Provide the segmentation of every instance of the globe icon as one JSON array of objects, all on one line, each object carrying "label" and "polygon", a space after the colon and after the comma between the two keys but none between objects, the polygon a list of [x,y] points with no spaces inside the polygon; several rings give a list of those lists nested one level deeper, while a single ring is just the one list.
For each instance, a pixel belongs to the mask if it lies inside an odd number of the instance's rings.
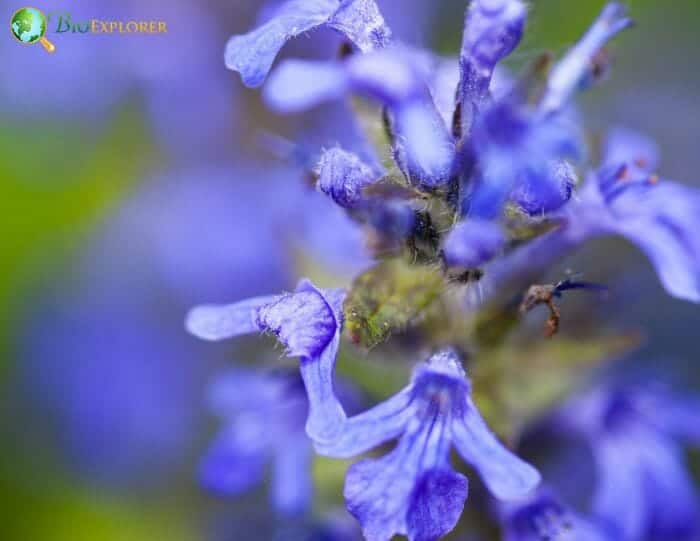
[{"label": "globe icon", "polygon": [[12,16],[10,25],[12,33],[17,40],[24,44],[33,44],[39,41],[48,52],[54,52],[55,46],[44,37],[47,29],[47,22],[45,16],[40,10],[29,7],[18,9]]}]

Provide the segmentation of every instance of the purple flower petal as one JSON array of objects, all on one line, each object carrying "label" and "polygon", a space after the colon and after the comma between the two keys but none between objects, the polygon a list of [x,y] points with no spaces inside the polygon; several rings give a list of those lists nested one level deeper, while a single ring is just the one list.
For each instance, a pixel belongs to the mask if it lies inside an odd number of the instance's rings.
[{"label": "purple flower petal", "polygon": [[461,515],[468,492],[468,483],[466,477],[449,469],[439,469],[428,471],[424,473],[414,488],[410,500],[407,517],[407,526],[409,539],[425,541],[435,541],[440,539],[455,527]]},{"label": "purple flower petal", "polygon": [[273,301],[258,308],[257,317],[258,328],[272,331],[287,349],[286,354],[291,357],[316,357],[322,352],[331,340],[336,330],[336,324],[335,319],[329,307],[321,295],[314,291],[299,291],[281,296]]},{"label": "purple flower petal", "polygon": [[278,300],[280,296],[262,296],[227,305],[206,305],[198,306],[189,311],[186,317],[185,326],[188,332],[201,339],[215,341],[259,331],[260,327],[257,320],[257,310],[263,306]]},{"label": "purple flower petal", "polygon": [[240,72],[244,85],[251,87],[260,86],[265,79],[278,53],[288,40],[324,24],[342,33],[363,51],[385,46],[390,38],[390,32],[373,0],[287,0],[268,21],[258,28],[246,34],[234,36],[227,42],[225,56],[226,64],[229,69]]},{"label": "purple flower petal", "polygon": [[273,468],[271,488],[272,492],[271,496],[273,505],[276,510],[285,514],[295,514],[303,512],[311,507],[312,493],[313,491],[311,473],[312,448],[308,438],[301,432],[297,437],[289,438],[278,448],[273,458]]},{"label": "purple flower petal", "polygon": [[498,225],[489,221],[474,219],[464,221],[456,225],[449,233],[444,242],[443,250],[445,261],[449,266],[459,266],[469,268],[476,268],[493,258],[503,247],[505,240],[505,236]]},{"label": "purple flower petal", "polygon": [[344,290],[332,290],[322,291],[316,288],[308,281],[302,281],[297,289],[298,293],[308,293],[315,294],[325,301],[326,309],[331,313],[333,328],[327,327],[326,322],[322,325],[323,330],[328,332],[327,341],[317,356],[303,356],[300,360],[300,369],[309,402],[309,413],[306,425],[306,432],[312,440],[319,442],[331,441],[336,438],[339,432],[343,427],[346,419],[346,415],[336,395],[334,387],[334,371],[340,340],[342,325],[342,306],[345,295]]},{"label": "purple flower petal", "polygon": [[577,175],[571,164],[564,160],[558,160],[547,163],[545,175],[526,174],[511,193],[510,198],[515,203],[525,212],[532,216],[542,215],[556,210],[563,206],[571,197],[573,189],[577,182]]},{"label": "purple flower petal", "polygon": [[412,389],[409,387],[367,411],[354,416],[348,419],[337,439],[327,442],[314,442],[316,452],[324,456],[339,458],[347,458],[361,454],[383,443],[396,438],[404,432],[407,422],[414,413],[409,407],[412,401]]},{"label": "purple flower petal", "polygon": [[632,20],[627,17],[625,8],[620,2],[610,2],[603,8],[602,12],[587,32],[561,60],[554,67],[548,81],[547,89],[540,105],[540,110],[546,114],[559,110],[563,107],[586,73],[589,65],[595,54],[604,46],[606,42],[618,33],[632,24]]},{"label": "purple flower petal", "polygon": [[[361,461],[351,466],[347,473],[344,493],[348,510],[361,524],[367,541],[390,539],[395,534],[408,534],[408,514],[412,501],[411,496],[425,473],[434,469],[450,470],[448,462],[449,441],[445,439],[445,419],[432,414],[423,419],[414,421],[392,452],[377,460],[370,459]],[[453,507],[456,503],[461,508],[465,499],[459,500],[459,494],[456,489],[455,498],[450,502]],[[410,539],[424,539],[410,535]],[[466,498],[466,483],[463,494]]]},{"label": "purple flower petal", "polygon": [[540,483],[540,476],[536,469],[516,456],[504,447],[494,436],[486,425],[471,399],[467,399],[466,406],[462,414],[453,424],[453,440],[456,448],[465,461],[474,466],[493,495],[498,499],[507,500],[521,497],[535,488]]},{"label": "purple flower petal", "polygon": [[292,59],[285,61],[273,72],[263,90],[263,97],[267,105],[276,112],[291,113],[305,111],[321,103],[343,97],[349,90],[350,81],[341,64],[328,62],[297,60]]},{"label": "purple flower petal", "polygon": [[261,481],[265,464],[268,457],[265,443],[255,435],[250,435],[244,430],[237,429],[233,427],[224,431],[211,446],[204,457],[200,465],[200,482],[206,489],[220,494],[233,495],[243,493]]},{"label": "purple flower petal", "polygon": [[330,197],[340,206],[346,208],[353,208],[363,200],[363,189],[379,180],[380,175],[376,173],[356,155],[336,147],[327,150],[323,153],[317,166],[318,184],[319,189]]},{"label": "purple flower petal", "polygon": [[474,0],[470,4],[466,14],[465,27],[460,56],[460,79],[458,91],[458,100],[462,105],[462,112],[465,126],[469,124],[481,101],[487,97],[491,80],[496,64],[514,50],[521,38],[527,14],[525,4],[520,0]]}]

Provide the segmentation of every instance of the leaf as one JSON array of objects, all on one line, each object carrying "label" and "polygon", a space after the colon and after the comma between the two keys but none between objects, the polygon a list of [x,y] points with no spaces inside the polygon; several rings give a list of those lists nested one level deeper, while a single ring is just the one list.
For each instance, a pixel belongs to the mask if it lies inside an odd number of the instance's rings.
[{"label": "leaf", "polygon": [[439,296],[445,285],[442,275],[437,267],[418,265],[411,265],[400,259],[384,261],[365,272],[354,281],[344,305],[346,329],[354,343],[367,348],[371,348],[385,341],[392,333],[401,331],[414,323]]}]

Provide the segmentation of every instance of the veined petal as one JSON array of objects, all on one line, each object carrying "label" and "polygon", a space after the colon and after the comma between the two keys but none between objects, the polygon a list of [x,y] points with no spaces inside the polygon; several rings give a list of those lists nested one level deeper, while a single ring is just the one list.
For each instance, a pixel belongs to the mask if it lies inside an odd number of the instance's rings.
[{"label": "veined petal", "polygon": [[251,87],[256,87],[262,84],[281,48],[290,39],[327,22],[335,12],[341,0],[289,0],[282,4],[273,17],[260,27],[245,34],[231,37],[226,46],[225,57],[226,65],[229,69],[239,72],[245,85]]},{"label": "veined petal", "polygon": [[245,85],[251,87],[257,87],[263,83],[279,51],[288,40],[324,24],[340,32],[364,52],[388,45],[391,34],[373,0],[287,0],[268,21],[258,28],[246,34],[233,36],[227,43],[225,55],[226,65],[229,69],[239,72]]},{"label": "veined petal", "polygon": [[589,64],[597,52],[603,47],[605,43],[619,32],[632,24],[632,20],[627,17],[625,7],[620,2],[610,2],[603,9],[600,15],[582,38],[555,66],[549,78],[546,92],[540,104],[540,111],[545,114],[553,112],[562,108],[585,75]]},{"label": "veined petal", "polygon": [[470,398],[468,398],[461,416],[457,416],[452,425],[454,444],[461,456],[478,471],[487,487],[496,498],[503,500],[515,499],[524,495],[535,488],[540,482],[540,475],[535,468],[520,459],[501,444],[490,431]]},{"label": "veined petal", "polygon": [[445,261],[449,266],[459,266],[469,268],[476,268],[494,257],[505,243],[505,237],[498,224],[485,220],[471,219],[459,223],[451,230],[444,242],[443,250]]},{"label": "veined petal", "polygon": [[[333,323],[333,330],[324,346],[315,356],[303,356],[300,360],[300,369],[309,402],[309,413],[306,424],[306,431],[309,437],[315,442],[333,441],[345,424],[346,414],[336,394],[334,386],[334,371],[340,340],[343,322],[342,307],[345,296],[345,291],[341,289],[321,290],[317,288],[307,280],[303,280],[296,289],[298,293],[314,293],[323,299],[332,317]],[[324,324],[324,330],[328,327]]]},{"label": "veined petal", "polygon": [[324,350],[336,332],[336,324],[335,319],[328,305],[320,294],[314,291],[297,291],[297,292],[280,296],[273,302],[259,308],[257,314],[257,323],[259,328],[272,331],[287,349],[287,355],[291,357],[316,357]]},{"label": "veined petal", "polygon": [[273,72],[263,90],[263,97],[267,105],[272,109],[279,112],[288,113],[304,111],[322,103],[343,97],[349,91],[349,80],[341,64],[329,62],[290,59],[285,61]]},{"label": "veined petal", "polygon": [[[449,443],[449,432],[446,426],[447,418],[434,403],[425,417],[414,419],[392,452],[379,459],[367,459],[352,465],[347,473],[344,493],[348,510],[361,524],[367,541],[384,541],[392,538],[394,534],[409,534],[411,540],[433,539],[420,537],[425,524],[413,524],[414,529],[409,530],[408,515],[415,489],[427,472],[435,470],[451,470],[448,463]],[[464,499],[460,500],[460,495],[466,496],[466,481],[463,486],[464,490],[460,491],[460,481],[456,480],[451,486],[454,497],[449,503],[451,518],[454,512],[454,505],[463,505]]]},{"label": "veined petal", "polygon": [[336,147],[324,151],[317,167],[318,183],[319,189],[334,200],[340,206],[346,208],[353,208],[363,200],[363,189],[377,181],[380,176],[367,165],[356,155]]},{"label": "veined petal", "polygon": [[396,438],[402,434],[408,421],[414,413],[411,407],[412,397],[412,387],[407,387],[387,400],[368,410],[352,417],[347,420],[338,438],[327,442],[314,442],[317,454],[338,458],[347,458],[361,454],[383,443]]},{"label": "veined petal", "polygon": [[408,538],[412,540],[429,541],[436,541],[451,531],[456,525],[461,515],[468,492],[468,482],[466,477],[448,468],[429,470],[422,474],[411,494],[407,515],[407,529]]},{"label": "veined petal", "polygon": [[204,340],[216,341],[244,334],[252,333],[260,330],[257,319],[257,310],[261,307],[277,301],[281,296],[262,296],[227,305],[201,305],[190,310],[186,317],[185,326],[188,332]]}]

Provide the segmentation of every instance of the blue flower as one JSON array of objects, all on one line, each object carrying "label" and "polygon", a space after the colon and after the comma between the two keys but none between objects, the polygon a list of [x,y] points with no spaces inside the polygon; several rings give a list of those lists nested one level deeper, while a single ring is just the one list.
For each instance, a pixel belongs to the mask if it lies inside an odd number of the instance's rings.
[{"label": "blue flower", "polygon": [[568,508],[550,491],[546,489],[539,489],[524,499],[516,502],[500,504],[500,520],[504,534],[503,541],[614,541],[614,537],[600,524],[593,520],[582,516]]},{"label": "blue flower", "polygon": [[345,418],[345,414],[334,392],[333,377],[342,324],[342,308],[345,292],[339,289],[321,290],[306,280],[302,280],[294,293],[253,298],[228,305],[202,305],[191,310],[186,319],[186,329],[194,335],[205,340],[219,340],[235,336],[257,332],[272,332],[286,348],[286,354],[291,357],[300,357],[300,369],[309,400],[309,414],[306,426],[309,436],[321,441],[335,437]]},{"label": "blue flower", "polygon": [[470,384],[455,352],[449,349],[437,353],[416,368],[410,385],[388,400],[365,412],[347,419],[337,440],[314,443],[318,453],[334,457],[353,457],[392,439],[399,439],[396,448],[379,459],[366,459],[352,465],[347,474],[344,492],[348,509],[362,524],[365,536],[370,541],[388,540],[395,534],[407,535],[410,540],[436,540],[452,530],[457,523],[467,496],[467,478],[453,470],[448,458],[453,444],[462,457],[478,471],[490,491],[499,499],[511,499],[524,495],[539,483],[539,474],[533,467],[523,462],[500,444],[486,426],[470,397]]},{"label": "blue flower", "polygon": [[700,223],[700,191],[670,181],[662,180],[653,172],[657,159],[657,153],[650,140],[620,129],[611,133],[602,167],[590,177],[580,193],[580,201],[567,210],[566,217],[569,223],[569,235],[580,239],[612,234],[621,235],[639,247],[651,261],[663,285],[671,295],[696,302],[700,301],[700,239],[697,234]]},{"label": "blue flower", "polygon": [[569,200],[575,178],[572,169],[562,159],[579,157],[581,153],[579,118],[571,109],[545,118],[515,96],[507,95],[500,101],[484,109],[474,122],[470,144],[470,149],[476,161],[476,174],[465,192],[464,213],[475,218],[492,219],[498,217],[507,201],[511,199],[525,212],[535,215],[556,210]]},{"label": "blue flower", "polygon": [[264,81],[279,51],[289,39],[321,26],[326,26],[338,31],[351,41],[363,52],[386,46],[391,38],[391,34],[373,0],[289,0],[280,6],[268,21],[258,28],[246,34],[233,36],[226,45],[225,60],[228,68],[239,72],[245,85],[251,87],[260,86]]},{"label": "blue flower", "polygon": [[[577,158],[581,154],[578,120],[566,106],[574,90],[585,75],[594,56],[606,41],[631,23],[620,4],[609,3],[591,28],[552,70],[543,98],[534,107],[523,100],[522,90],[517,87],[497,101],[465,121],[472,126],[472,139],[461,151],[460,162],[470,174],[475,173],[465,193],[464,212],[473,217],[491,219],[499,215],[505,203],[511,198],[524,212],[535,215],[556,210],[569,200],[575,177],[564,159]],[[484,47],[481,69],[472,74],[476,59],[463,65],[461,90],[474,109],[485,100],[495,63],[518,43],[525,14],[524,7],[517,2],[494,1],[485,3],[498,5],[502,11],[493,11],[479,4],[473,10],[473,25],[483,33]],[[466,39],[472,32],[468,25],[465,39],[469,44],[474,38]],[[501,13],[489,18],[483,13]]]},{"label": "blue flower", "polygon": [[378,181],[381,175],[363,162],[357,155],[343,150],[337,146],[323,152],[316,169],[319,189],[334,200],[339,206],[350,209],[356,207],[365,200],[362,190]]},{"label": "blue flower", "polygon": [[461,107],[462,129],[465,132],[481,103],[488,97],[491,80],[497,63],[514,50],[521,38],[527,14],[525,4],[520,0],[476,0],[471,2],[467,12],[460,56],[460,78],[457,99]]},{"label": "blue flower", "polygon": [[650,140],[638,134],[621,129],[613,130],[607,140],[601,167],[588,175],[587,181],[577,193],[577,198],[569,202],[558,214],[563,225],[557,230],[542,236],[495,263],[486,276],[488,288],[495,288],[519,275],[529,276],[535,261],[537,267],[548,265],[563,254],[592,238],[609,235],[620,235],[639,247],[651,261],[664,288],[675,297],[700,303],[700,237],[696,234],[700,227],[700,191],[674,182],[661,179],[653,172],[658,160],[658,152]]},{"label": "blue flower", "polygon": [[571,399],[556,416],[557,424],[562,430],[582,435],[592,450],[597,474],[592,510],[618,532],[615,539],[628,540],[647,539],[671,539],[679,541],[694,539],[700,532],[700,497],[686,468],[681,441],[700,444],[700,431],[697,420],[700,413],[700,398],[675,394],[665,387],[621,385],[607,385]]},{"label": "blue flower", "polygon": [[445,263],[449,266],[457,266],[469,268],[478,267],[494,257],[505,244],[505,236],[498,225],[490,221],[473,219],[464,221],[454,226],[445,239],[443,246],[443,252]]},{"label": "blue flower", "polygon": [[202,461],[200,471],[201,482],[207,489],[226,495],[235,495],[245,492],[262,481],[266,463],[272,462],[271,500],[275,509],[283,513],[302,513],[310,508],[312,488],[310,466],[313,452],[311,443],[304,431],[304,423],[307,415],[308,405],[302,382],[297,375],[278,373],[263,373],[237,369],[220,377],[210,388],[209,400],[212,411],[223,420],[224,426]]},{"label": "blue flower", "polygon": [[430,189],[445,185],[451,176],[454,156],[454,143],[445,123],[436,108],[427,83],[428,75],[423,68],[423,64],[416,61],[414,52],[400,47],[393,47],[362,55],[354,55],[342,62],[327,62],[290,60],[282,63],[272,76],[264,91],[264,96],[269,106],[278,111],[287,112],[300,111],[326,101],[340,98],[350,93],[356,93],[370,97],[387,106],[390,112],[393,136],[392,145],[396,162],[412,184]]}]

